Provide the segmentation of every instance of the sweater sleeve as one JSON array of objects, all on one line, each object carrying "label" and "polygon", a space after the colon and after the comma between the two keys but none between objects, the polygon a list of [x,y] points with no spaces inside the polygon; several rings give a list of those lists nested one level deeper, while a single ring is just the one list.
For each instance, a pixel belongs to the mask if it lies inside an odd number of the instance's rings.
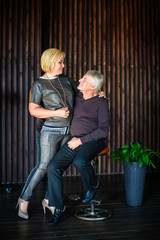
[{"label": "sweater sleeve", "polygon": [[98,115],[98,127],[94,130],[88,134],[84,135],[85,136],[80,137],[82,144],[87,142],[90,141],[96,141],[98,140],[107,138],[110,126],[109,115],[109,111],[108,104],[107,100],[105,101],[100,102],[97,115]]}]

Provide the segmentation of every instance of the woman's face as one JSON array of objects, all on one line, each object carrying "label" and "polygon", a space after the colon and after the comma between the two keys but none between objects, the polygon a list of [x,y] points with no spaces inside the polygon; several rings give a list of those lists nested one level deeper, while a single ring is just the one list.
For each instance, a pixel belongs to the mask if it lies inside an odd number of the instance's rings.
[{"label": "woman's face", "polygon": [[52,73],[53,71],[55,75],[57,75],[62,74],[64,66],[64,58],[60,58],[59,60],[55,62],[54,67],[52,71]]}]

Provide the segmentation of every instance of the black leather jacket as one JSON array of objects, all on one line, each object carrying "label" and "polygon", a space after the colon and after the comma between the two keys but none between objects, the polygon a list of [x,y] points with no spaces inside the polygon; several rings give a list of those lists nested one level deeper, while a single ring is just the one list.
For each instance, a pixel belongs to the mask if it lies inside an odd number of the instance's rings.
[{"label": "black leather jacket", "polygon": [[[36,80],[33,85],[30,92],[30,102],[32,102],[36,104],[41,105],[43,108],[51,110],[56,110],[62,108],[64,108],[63,104],[57,92],[51,85],[47,79],[41,77]],[[61,127],[70,126],[71,121],[73,116],[74,95],[76,91],[76,87],[77,83],[67,77],[63,76],[59,76],[62,85],[66,95],[66,106],[69,109],[70,113],[68,118],[64,118],[56,117],[46,118],[44,124],[46,126]],[[50,79],[50,80],[53,85],[60,93],[63,100],[64,100],[64,94],[62,89],[59,83],[57,78],[52,78],[54,79]]]}]

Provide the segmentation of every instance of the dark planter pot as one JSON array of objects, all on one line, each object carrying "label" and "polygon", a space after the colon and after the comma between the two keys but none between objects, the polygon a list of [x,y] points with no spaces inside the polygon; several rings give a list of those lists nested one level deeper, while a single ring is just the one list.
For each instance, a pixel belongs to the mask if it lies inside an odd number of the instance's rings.
[{"label": "dark planter pot", "polygon": [[123,162],[124,170],[124,176],[126,195],[126,200],[128,205],[131,206],[141,206],[143,199],[144,185],[145,181],[146,169],[146,164],[142,164],[144,165],[140,168],[138,162],[132,162],[130,166],[126,161]]}]

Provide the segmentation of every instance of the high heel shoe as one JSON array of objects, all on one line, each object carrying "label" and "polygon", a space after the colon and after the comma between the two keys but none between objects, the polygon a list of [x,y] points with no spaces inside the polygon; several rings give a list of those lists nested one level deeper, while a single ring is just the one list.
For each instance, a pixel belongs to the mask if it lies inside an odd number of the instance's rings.
[{"label": "high heel shoe", "polygon": [[23,201],[23,199],[19,198],[18,197],[18,201],[16,207],[16,209],[19,205],[18,214],[18,216],[25,219],[28,219],[29,217],[28,213],[26,213],[22,212],[21,208],[21,204]]},{"label": "high heel shoe", "polygon": [[49,207],[47,202],[43,199],[42,204],[43,210],[45,215],[46,213],[46,208],[48,208],[51,212],[53,215],[54,211],[51,207]]}]

